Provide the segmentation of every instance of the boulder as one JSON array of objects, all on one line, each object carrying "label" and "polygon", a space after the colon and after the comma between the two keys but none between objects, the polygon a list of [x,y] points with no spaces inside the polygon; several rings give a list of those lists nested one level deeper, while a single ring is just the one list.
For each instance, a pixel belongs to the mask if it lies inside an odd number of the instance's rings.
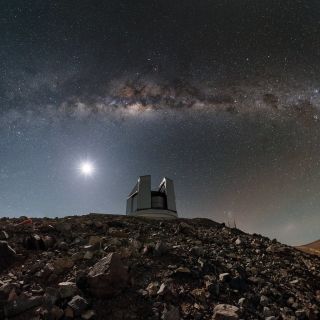
[{"label": "boulder", "polygon": [[178,232],[180,232],[186,235],[193,236],[195,232],[195,228],[191,225],[185,222],[181,222],[178,227]]},{"label": "boulder", "polygon": [[14,249],[10,247],[8,243],[5,241],[0,241],[0,271],[1,271],[7,267],[13,262],[16,255],[16,253]]},{"label": "boulder", "polygon": [[1,258],[11,258],[15,256],[16,254],[15,250],[10,247],[9,244],[5,241],[0,241],[0,254]]},{"label": "boulder", "polygon": [[92,269],[89,273],[87,279],[88,291],[93,295],[97,297],[105,297],[112,296],[120,292],[127,286],[128,278],[128,269],[122,262],[119,254],[115,253],[110,253],[94,265]]},{"label": "boulder", "polygon": [[39,235],[35,234],[34,235],[30,235],[26,236],[23,240],[23,245],[26,249],[31,250],[45,250],[46,248],[45,244],[43,240]]},{"label": "boulder", "polygon": [[0,240],[8,240],[9,238],[9,236],[7,232],[3,230],[1,231],[0,232]]},{"label": "boulder", "polygon": [[78,289],[75,283],[71,282],[62,282],[58,284],[59,288],[59,293],[62,299],[63,298],[69,298],[73,296],[77,293]]},{"label": "boulder", "polygon": [[166,254],[168,251],[168,246],[162,241],[158,241],[155,246],[154,251],[154,256],[158,256],[159,257]]},{"label": "boulder", "polygon": [[63,257],[65,258],[59,258],[55,260],[54,259],[53,266],[54,268],[56,273],[59,274],[60,274],[70,269],[74,266],[74,262],[71,258],[67,257]]},{"label": "boulder", "polygon": [[44,298],[44,303],[48,306],[50,307],[55,305],[56,303],[60,298],[60,294],[58,289],[51,287],[47,287],[45,291]]},{"label": "boulder", "polygon": [[87,309],[89,305],[87,301],[87,300],[82,297],[78,295],[77,295],[72,298],[72,299],[68,304],[69,307],[73,310],[75,315],[81,315],[81,313]]},{"label": "boulder", "polygon": [[239,308],[235,306],[226,304],[218,304],[214,309],[214,314],[212,318],[212,320],[238,320],[239,318],[238,311],[239,313]]},{"label": "boulder", "polygon": [[195,246],[191,248],[190,251],[191,254],[200,257],[198,256],[202,256],[204,255],[204,251],[203,247],[197,246]]}]

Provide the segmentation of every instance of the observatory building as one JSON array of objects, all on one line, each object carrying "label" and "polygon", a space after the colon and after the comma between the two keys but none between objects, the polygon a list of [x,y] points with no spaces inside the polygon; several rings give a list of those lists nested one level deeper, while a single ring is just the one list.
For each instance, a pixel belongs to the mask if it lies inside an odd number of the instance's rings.
[{"label": "observatory building", "polygon": [[164,177],[157,190],[151,190],[151,175],[139,176],[138,181],[129,195],[127,201],[126,214],[132,216],[136,216],[154,218],[177,218],[177,213],[176,208],[174,188],[173,182],[171,179]]}]

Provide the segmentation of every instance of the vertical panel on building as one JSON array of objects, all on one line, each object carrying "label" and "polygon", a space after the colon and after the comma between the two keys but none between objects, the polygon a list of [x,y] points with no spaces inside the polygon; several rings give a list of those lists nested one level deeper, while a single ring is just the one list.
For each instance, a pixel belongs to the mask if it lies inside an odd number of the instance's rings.
[{"label": "vertical panel on building", "polygon": [[168,210],[175,211],[176,211],[175,195],[173,182],[171,179],[167,178],[165,178],[166,189],[167,199],[167,206]]},{"label": "vertical panel on building", "polygon": [[137,210],[147,209],[151,208],[151,176],[149,175],[145,175],[147,176],[142,176],[139,178],[138,185],[137,204]]}]

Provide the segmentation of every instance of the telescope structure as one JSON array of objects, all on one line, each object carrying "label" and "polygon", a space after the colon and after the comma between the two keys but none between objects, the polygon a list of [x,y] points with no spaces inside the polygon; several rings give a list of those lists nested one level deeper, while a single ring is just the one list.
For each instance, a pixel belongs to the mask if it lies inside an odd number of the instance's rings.
[{"label": "telescope structure", "polygon": [[153,218],[159,218],[172,219],[177,218],[177,214],[173,181],[170,179],[165,177],[161,182],[157,190],[151,190],[151,175],[146,175],[144,176],[140,176],[136,184],[129,195],[127,199],[126,214],[130,216],[135,216]]}]

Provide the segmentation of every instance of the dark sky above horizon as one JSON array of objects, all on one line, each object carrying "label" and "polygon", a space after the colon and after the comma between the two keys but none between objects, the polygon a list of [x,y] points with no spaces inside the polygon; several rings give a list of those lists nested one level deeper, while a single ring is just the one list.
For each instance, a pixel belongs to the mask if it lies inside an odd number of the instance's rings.
[{"label": "dark sky above horizon", "polygon": [[[125,198],[140,175],[151,174],[154,187],[164,175],[174,179],[179,215],[186,217],[207,217],[220,222],[237,221],[237,226],[246,231],[260,233],[290,244],[306,243],[320,238],[320,7],[319,1],[282,0],[241,1],[235,0],[134,1],[126,0],[90,1],[12,1],[0,1],[0,216],[59,216],[90,212],[125,213]],[[90,177],[82,175],[78,167],[85,161],[91,162],[96,170]]]}]

